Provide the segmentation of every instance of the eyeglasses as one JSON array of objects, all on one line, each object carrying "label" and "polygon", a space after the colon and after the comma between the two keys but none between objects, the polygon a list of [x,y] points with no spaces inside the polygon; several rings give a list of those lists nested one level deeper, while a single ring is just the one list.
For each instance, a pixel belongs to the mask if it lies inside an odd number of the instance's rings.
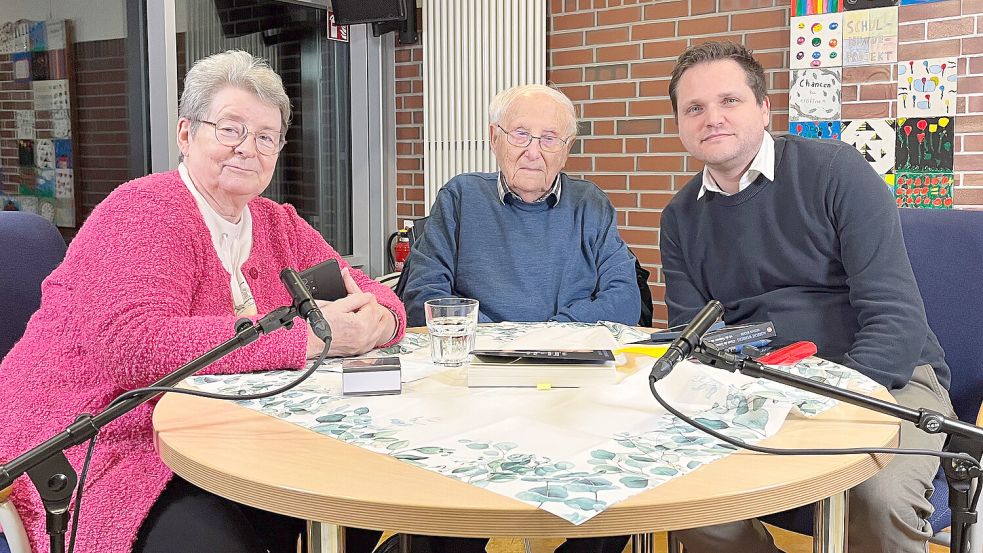
[{"label": "eyeglasses", "polygon": [[496,125],[500,130],[506,134],[508,142],[514,146],[524,148],[530,145],[533,139],[539,140],[540,148],[544,151],[552,153],[561,150],[569,142],[565,139],[554,136],[535,136],[526,130],[518,129],[509,132],[500,125]]},{"label": "eyeglasses", "polygon": [[243,123],[229,119],[221,119],[216,122],[202,120],[198,121],[214,128],[216,138],[221,144],[232,147],[237,147],[243,143],[249,134],[253,134],[258,153],[269,156],[277,154],[284,146],[286,142],[281,132],[264,130],[264,131],[251,132]]}]

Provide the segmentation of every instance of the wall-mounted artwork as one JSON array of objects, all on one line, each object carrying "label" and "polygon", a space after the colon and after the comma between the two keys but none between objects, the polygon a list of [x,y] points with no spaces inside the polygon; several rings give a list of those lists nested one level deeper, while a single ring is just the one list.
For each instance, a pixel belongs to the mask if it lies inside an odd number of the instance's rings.
[{"label": "wall-mounted artwork", "polygon": [[791,17],[800,16],[842,12],[844,0],[791,0]]},{"label": "wall-mounted artwork", "polygon": [[899,172],[896,176],[896,182],[894,186],[895,196],[898,207],[905,207],[943,209],[951,208],[953,204],[952,189],[954,182],[952,173],[911,173]]},{"label": "wall-mounted artwork", "polygon": [[72,116],[71,85],[72,79],[70,26],[64,21],[22,21],[0,25],[0,53],[10,55],[12,71],[4,78],[31,85],[18,85],[15,89],[24,91],[19,107],[31,108],[13,110],[13,133],[6,138],[0,136],[0,148],[17,149],[17,168],[0,182],[0,208],[7,210],[21,210],[39,214],[59,226],[72,227],[76,225],[75,158],[72,136]]},{"label": "wall-mounted artwork", "polygon": [[841,121],[797,121],[790,123],[790,134],[806,138],[819,139],[840,139],[841,133]]},{"label": "wall-mounted artwork", "polygon": [[15,120],[15,139],[21,139],[32,140],[36,138],[35,125],[35,112],[32,110],[14,110]]},{"label": "wall-mounted artwork", "polygon": [[901,118],[897,119],[896,172],[941,173],[951,173],[953,169],[953,157],[954,121],[948,117],[936,118]]},{"label": "wall-mounted artwork", "polygon": [[832,121],[840,119],[841,107],[841,68],[820,68],[792,70],[791,74],[789,96],[789,121]]},{"label": "wall-mounted artwork", "polygon": [[30,82],[32,74],[31,65],[32,56],[30,52],[16,52],[11,55],[11,59],[13,72],[13,78],[15,82]]},{"label": "wall-mounted artwork", "polygon": [[848,12],[843,14],[843,66],[850,66],[889,63],[897,62],[898,7],[890,7]]},{"label": "wall-mounted artwork", "polygon": [[844,0],[844,9],[848,11],[864,10],[868,9],[895,6],[899,4],[898,0]]},{"label": "wall-mounted artwork", "polygon": [[841,48],[842,36],[842,14],[834,13],[791,18],[790,28],[790,68],[795,69],[804,68],[833,67],[842,66]]},{"label": "wall-mounted artwork", "polygon": [[951,116],[956,114],[957,92],[957,58],[940,58],[942,59],[912,60],[898,63],[898,116],[912,117],[941,115]]},{"label": "wall-mounted artwork", "polygon": [[894,119],[859,119],[843,121],[841,140],[855,147],[879,175],[888,175],[894,173],[895,163],[896,135]]}]

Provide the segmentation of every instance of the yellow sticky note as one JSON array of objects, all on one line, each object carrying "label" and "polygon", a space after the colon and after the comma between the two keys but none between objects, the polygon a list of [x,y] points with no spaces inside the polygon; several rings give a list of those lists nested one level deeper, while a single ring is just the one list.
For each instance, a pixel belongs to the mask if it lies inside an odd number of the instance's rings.
[{"label": "yellow sticky note", "polygon": [[543,383],[538,383],[537,386],[536,386],[538,390],[547,390],[551,389],[551,384],[547,382],[541,382]]}]

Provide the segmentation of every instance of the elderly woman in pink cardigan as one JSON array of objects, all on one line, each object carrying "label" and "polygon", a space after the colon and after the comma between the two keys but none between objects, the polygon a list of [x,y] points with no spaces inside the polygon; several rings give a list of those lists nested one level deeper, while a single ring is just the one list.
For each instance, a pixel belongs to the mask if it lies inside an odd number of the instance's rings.
[{"label": "elderly woman in pink cardigan", "polygon": [[[284,266],[303,270],[331,257],[340,260],[349,296],[319,306],[334,333],[329,354],[356,355],[398,341],[406,327],[404,307],[389,289],[346,265],[337,252],[289,206],[259,197],[270,183],[292,112],[281,81],[265,62],[241,51],[230,51],[198,61],[187,74],[176,132],[182,160],[178,170],[146,176],[119,186],[92,213],[69,247],[65,260],[43,283],[43,298],[24,335],[0,365],[0,380],[11,399],[0,412],[0,461],[6,461],[67,427],[80,412],[97,412],[124,391],[146,386],[232,336],[236,318],[268,312],[292,301],[277,275]],[[249,553],[295,551],[301,521],[251,509],[202,491],[173,475],[157,456],[152,441],[151,405],[145,404],[105,427],[99,435],[85,489],[75,550],[100,553],[221,551]],[[272,333],[208,367],[217,374],[304,366],[325,344],[299,319],[293,328]],[[34,486],[24,477],[15,482],[12,499],[23,518],[34,548],[46,551],[44,512]],[[68,458],[79,471],[85,447],[69,449]]]}]

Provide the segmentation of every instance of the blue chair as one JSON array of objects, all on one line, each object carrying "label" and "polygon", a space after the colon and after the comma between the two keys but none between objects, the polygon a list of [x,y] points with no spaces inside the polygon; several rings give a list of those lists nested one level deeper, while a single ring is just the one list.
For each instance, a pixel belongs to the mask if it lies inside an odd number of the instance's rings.
[{"label": "blue chair", "polygon": [[[976,424],[983,402],[983,343],[978,329],[983,328],[983,289],[978,274],[983,253],[983,211],[958,211],[923,209],[899,209],[906,248],[925,308],[928,322],[940,341],[952,373],[950,397],[959,420]],[[930,542],[949,546],[949,533],[941,532],[951,524],[951,513],[948,506],[948,488],[941,468],[933,481],[934,489],[931,501],[936,511],[928,518],[935,535]],[[762,517],[764,521],[799,533],[810,534],[812,527],[812,506]],[[974,524],[970,540],[972,553],[983,553],[983,533]]]},{"label": "blue chair", "polygon": [[[0,304],[4,310],[4,316],[0,320],[0,360],[4,357],[23,334],[29,319],[40,306],[41,292],[41,282],[63,260],[66,250],[65,241],[55,226],[44,218],[34,214],[12,211],[0,211]],[[7,501],[8,490],[0,490],[0,522],[5,530],[0,535],[0,553],[29,553],[29,545],[13,505]]]},{"label": "blue chair", "polygon": [[[907,251],[925,308],[929,325],[937,336],[945,352],[946,360],[952,372],[950,396],[959,420],[976,424],[983,413],[983,342],[978,329],[983,328],[983,289],[978,274],[983,253],[983,211],[961,211],[918,209],[899,209],[900,217]],[[936,511],[928,518],[935,534],[930,542],[949,546],[949,534],[943,531],[951,524],[951,513],[948,506],[948,488],[941,468],[933,481],[934,489],[931,501]],[[813,509],[811,505],[760,518],[767,523],[809,536],[813,528]],[[978,523],[970,530],[970,553],[983,553],[983,532]],[[678,552],[678,543],[670,537],[670,552]]]},{"label": "blue chair", "polygon": [[5,311],[0,327],[0,360],[4,357],[23,334],[30,317],[40,306],[42,280],[63,260],[66,249],[65,242],[57,228],[47,220],[35,214],[13,211],[1,211],[0,216],[0,303]]}]

